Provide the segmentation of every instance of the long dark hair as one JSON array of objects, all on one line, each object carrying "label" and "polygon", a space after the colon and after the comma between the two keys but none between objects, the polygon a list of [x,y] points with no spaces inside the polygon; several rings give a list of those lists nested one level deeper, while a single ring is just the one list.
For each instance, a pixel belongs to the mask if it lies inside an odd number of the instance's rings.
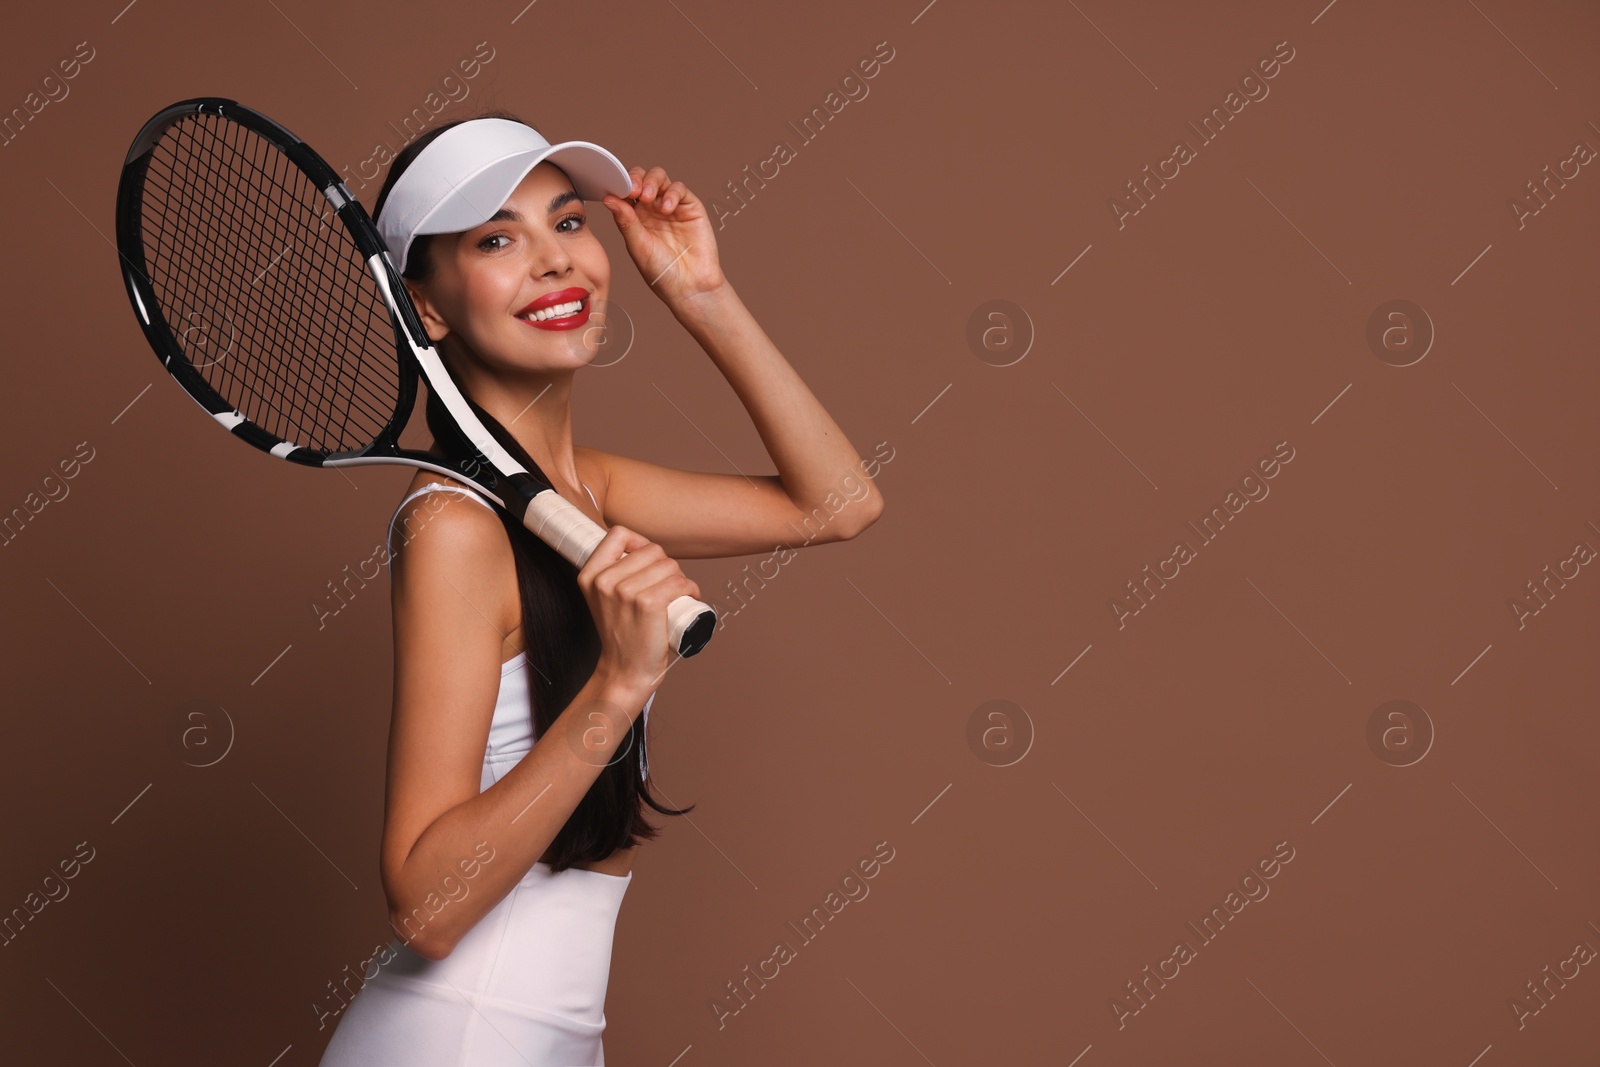
[{"label": "long dark hair", "polygon": [[[531,711],[536,737],[543,737],[595,671],[601,648],[597,627],[575,578],[579,570],[502,508],[494,508],[508,534],[515,559],[525,645],[534,676],[530,680]],[[617,756],[602,772],[554,839],[550,866],[558,872],[578,863],[597,862],[617,851],[657,837],[660,830],[644,816],[643,803],[666,815],[681,815],[695,809],[665,807],[653,797],[640,766],[639,750],[645,737],[643,715],[636,719]],[[442,403],[429,389],[425,418],[439,448],[457,465],[465,459],[465,445]],[[392,185],[427,144],[446,130],[470,119],[461,119],[439,126],[419,137],[395,157],[380,190],[372,217],[380,215]],[[530,468],[537,466],[513,435],[468,395],[467,403],[495,439],[519,462]],[[416,281],[427,281],[434,271],[429,249],[433,235],[419,235],[411,244],[403,277]],[[496,110],[475,116],[523,121],[511,112]]]}]

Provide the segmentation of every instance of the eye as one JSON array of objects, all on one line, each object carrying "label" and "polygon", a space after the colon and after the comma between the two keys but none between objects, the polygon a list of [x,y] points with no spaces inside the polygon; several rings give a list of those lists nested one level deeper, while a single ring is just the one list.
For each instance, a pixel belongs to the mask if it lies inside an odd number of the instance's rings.
[{"label": "eye", "polygon": [[[556,223],[558,232],[569,233],[576,232],[586,224],[586,220],[584,215],[575,213],[564,217]],[[561,230],[560,227],[569,222],[576,223],[571,229]]]},{"label": "eye", "polygon": [[477,249],[485,251],[497,251],[499,248],[490,248],[486,247],[490,242],[499,239],[509,240],[509,236],[501,231],[485,236],[477,245]]}]

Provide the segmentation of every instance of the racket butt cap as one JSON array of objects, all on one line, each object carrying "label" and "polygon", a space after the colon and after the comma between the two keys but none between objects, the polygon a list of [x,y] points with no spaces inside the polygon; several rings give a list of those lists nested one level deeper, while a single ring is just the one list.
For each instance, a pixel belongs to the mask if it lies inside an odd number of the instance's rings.
[{"label": "racket butt cap", "polygon": [[717,626],[717,617],[714,610],[695,598],[684,594],[668,605],[669,633],[680,656],[687,658],[696,654],[708,643]]}]

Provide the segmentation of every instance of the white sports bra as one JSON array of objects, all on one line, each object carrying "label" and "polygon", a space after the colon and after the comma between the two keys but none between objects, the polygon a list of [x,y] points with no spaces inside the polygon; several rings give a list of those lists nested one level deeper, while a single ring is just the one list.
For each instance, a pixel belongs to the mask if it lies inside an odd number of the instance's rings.
[{"label": "white sports bra", "polygon": [[[531,709],[528,672],[531,662],[525,652],[501,665],[501,678],[485,753],[480,791],[486,790],[532,749],[535,740]],[[403,499],[391,520],[386,538],[386,547],[392,557],[392,537],[394,522],[414,498],[431,491],[450,491],[463,493],[492,511],[493,507],[477,493],[463,487],[434,482],[426,484]],[[642,709],[641,735],[647,730],[649,710],[655,696],[653,692]],[[648,778],[648,763],[645,745],[641,742],[639,756],[642,777]],[[599,506],[588,486],[582,485],[599,511]]]}]

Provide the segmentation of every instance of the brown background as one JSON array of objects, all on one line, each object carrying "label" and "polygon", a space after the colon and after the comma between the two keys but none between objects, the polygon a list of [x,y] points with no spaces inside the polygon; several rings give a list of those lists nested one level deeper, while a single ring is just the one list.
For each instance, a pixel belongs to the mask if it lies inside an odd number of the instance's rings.
[{"label": "brown background", "polygon": [[[640,4],[206,4],[36,6],[6,36],[0,106],[10,110],[85,39],[96,55],[1,153],[11,385],[0,397],[7,512],[86,440],[95,457],[0,555],[6,696],[0,912],[20,906],[80,841],[96,856],[0,955],[7,1046],[31,1062],[314,1065],[328,1037],[313,1006],[389,937],[377,871],[391,677],[386,577],[317,630],[312,604],[374,548],[410,474],[404,468],[313,474],[226,440],[162,374],[136,327],[109,243],[118,170],[134,131],[161,106],[193,95],[227,95],[275,116],[338,166],[368,158],[482,40],[495,56],[435,122],[506,106],[554,138],[592,139],[711,198],[786,138],[798,153],[717,235],[725,267],[750,308],[865,456],[887,440],[886,516],[858,541],[803,551],[663,687],[652,717],[652,780],[672,803],[700,805],[643,853],[619,920],[605,1045],[614,1064],[1593,1064],[1600,1053],[1600,973],[1588,965],[1520,1028],[1510,1002],[1600,932],[1594,649],[1600,581],[1587,566],[1521,627],[1510,603],[1547,567],[1600,545],[1593,365],[1600,174],[1589,164],[1520,229],[1508,202],[1581,141],[1600,148],[1599,11],[1579,2],[1012,3]],[[621,302],[639,330],[626,359],[580,376],[577,440],[691,469],[771,472],[761,441],[717,370],[649,292],[598,207]],[[1108,203],[1285,40],[1295,52],[1255,101],[1120,230]],[[1368,319],[1395,298],[1420,304],[1437,334],[1422,360],[1399,368],[1367,344]],[[810,945],[789,929],[883,840],[896,856]],[[1284,440],[1295,455],[1211,545],[1188,530]],[[1282,841],[1295,855],[1211,945],[1189,931]],[[884,40],[895,55],[812,144],[790,130]],[[1109,604],[1184,537],[1198,554],[1121,629]],[[711,1004],[783,938],[799,955],[719,1029]],[[1183,938],[1197,957],[1121,1026],[1111,1004]],[[759,558],[686,562],[710,601],[732,608],[725,583]],[[1016,305],[997,350],[969,347],[968,328],[993,299]],[[1369,720],[1390,699],[1420,707],[1386,742],[1368,743]],[[1015,705],[985,743],[968,741],[994,700]]]}]

